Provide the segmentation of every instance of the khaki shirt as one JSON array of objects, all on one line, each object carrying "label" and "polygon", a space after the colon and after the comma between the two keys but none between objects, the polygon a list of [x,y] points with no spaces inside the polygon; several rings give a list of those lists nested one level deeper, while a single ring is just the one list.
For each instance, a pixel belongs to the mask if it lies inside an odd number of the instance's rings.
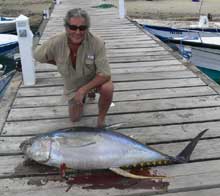
[{"label": "khaki shirt", "polygon": [[40,46],[38,46],[34,52],[34,58],[38,61],[42,63],[46,63],[50,61],[55,61],[59,72],[62,76],[64,80],[64,94],[68,100],[72,99],[74,97],[74,93],[77,89],[86,84],[90,81],[95,77],[97,73],[101,73],[107,76],[111,75],[110,67],[108,61],[107,61],[105,45],[103,41],[89,32],[87,32],[84,40],[80,46],[77,52],[77,57],[76,61],[75,70],[72,64],[70,54],[70,50],[68,44],[66,33],[62,33],[53,37],[44,43]]}]

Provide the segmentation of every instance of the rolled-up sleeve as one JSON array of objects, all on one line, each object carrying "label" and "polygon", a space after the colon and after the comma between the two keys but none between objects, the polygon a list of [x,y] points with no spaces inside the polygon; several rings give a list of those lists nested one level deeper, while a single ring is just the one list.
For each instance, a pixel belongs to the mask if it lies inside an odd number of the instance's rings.
[{"label": "rolled-up sleeve", "polygon": [[95,59],[96,69],[96,73],[100,73],[104,75],[109,76],[111,75],[111,71],[110,66],[107,59],[105,44],[103,41],[99,40],[97,47]]},{"label": "rolled-up sleeve", "polygon": [[54,59],[54,49],[52,45],[52,42],[51,41],[47,41],[42,44],[42,45],[37,47],[34,51],[34,56],[35,60],[39,61],[41,63],[46,63],[50,61],[53,61]]}]

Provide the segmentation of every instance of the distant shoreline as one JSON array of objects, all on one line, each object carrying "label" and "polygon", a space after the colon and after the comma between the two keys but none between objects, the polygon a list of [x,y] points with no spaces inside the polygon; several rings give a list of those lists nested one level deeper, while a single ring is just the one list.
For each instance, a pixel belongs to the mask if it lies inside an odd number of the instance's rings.
[{"label": "distant shoreline", "polygon": [[53,0],[0,0],[0,16],[4,16],[17,17],[21,14],[25,15],[25,16],[29,17],[31,29],[34,31],[36,31],[40,25],[43,19],[43,10],[45,9],[49,9],[51,8],[53,4]]},{"label": "distant shoreline", "polygon": [[[144,0],[125,0],[126,10],[128,16],[132,18],[154,19],[161,20],[172,20],[189,21],[193,21],[198,20],[199,16],[199,13],[201,2],[192,2],[192,0],[154,0],[150,1]],[[207,15],[209,12],[213,17],[213,21],[220,21],[220,0],[203,0],[203,3],[201,9],[201,15]],[[118,0],[107,0],[107,2],[112,3],[116,6],[118,6]]]},{"label": "distant shoreline", "polygon": [[[198,21],[199,15],[200,2],[196,3],[191,0],[137,0],[125,0],[126,9],[127,15],[131,18],[164,20],[187,21]],[[50,9],[54,2],[54,0],[0,0],[0,16],[12,16],[16,17],[22,14],[28,16],[30,19],[30,23],[31,27],[34,31],[37,30],[42,21],[43,17],[42,15],[44,9]],[[220,21],[220,0],[203,0],[203,5],[201,10],[201,14],[206,15],[209,13],[211,13],[213,17],[213,21]],[[118,0],[103,0],[102,3],[110,3],[118,6]]]}]

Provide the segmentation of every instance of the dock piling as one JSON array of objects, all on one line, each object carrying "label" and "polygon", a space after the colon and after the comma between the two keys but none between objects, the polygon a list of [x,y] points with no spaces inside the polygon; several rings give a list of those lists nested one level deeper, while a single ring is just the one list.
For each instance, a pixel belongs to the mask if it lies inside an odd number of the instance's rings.
[{"label": "dock piling", "polygon": [[20,15],[20,16],[16,18],[16,27],[18,38],[19,46],[19,50],[21,59],[22,69],[22,73],[24,85],[28,86],[30,85],[34,85],[35,83],[35,68],[34,64],[32,48],[33,46],[33,34],[31,30],[30,29],[29,22],[29,18],[23,15]]},{"label": "dock piling", "polygon": [[125,16],[125,5],[124,0],[119,0],[119,16],[120,18],[124,18]]}]

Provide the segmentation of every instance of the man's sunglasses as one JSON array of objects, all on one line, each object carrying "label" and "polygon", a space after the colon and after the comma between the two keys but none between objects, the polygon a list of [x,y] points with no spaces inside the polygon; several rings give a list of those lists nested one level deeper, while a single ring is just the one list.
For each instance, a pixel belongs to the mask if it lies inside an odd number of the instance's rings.
[{"label": "man's sunglasses", "polygon": [[78,29],[81,31],[85,31],[88,27],[85,25],[81,25],[79,26],[67,24],[65,25],[71,30],[76,31]]}]

